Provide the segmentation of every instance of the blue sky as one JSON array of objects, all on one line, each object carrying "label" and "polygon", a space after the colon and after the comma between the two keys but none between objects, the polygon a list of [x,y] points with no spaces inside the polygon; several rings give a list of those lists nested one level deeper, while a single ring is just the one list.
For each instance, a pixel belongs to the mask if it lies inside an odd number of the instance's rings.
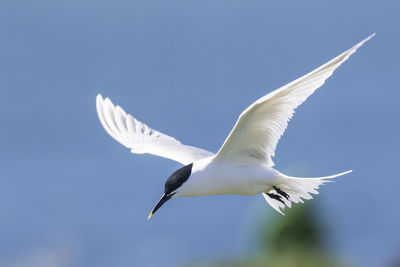
[{"label": "blue sky", "polygon": [[35,1],[3,0],[0,4],[0,124],[0,237],[0,265],[38,263],[50,266],[93,266],[172,265],[206,259],[246,254],[251,246],[247,236],[259,216],[277,216],[261,197],[225,196],[177,199],[160,209],[150,222],[146,221],[148,214],[162,192],[164,181],[179,165],[161,158],[133,155],[108,136],[98,121],[95,109],[95,95],[101,93],[147,124],[180,140],[215,152],[227,136],[241,111],[258,98],[333,58],[373,32],[378,33],[343,65],[297,112],[278,146],[274,160],[278,169],[293,175],[303,172],[310,176],[322,176],[350,169],[355,172],[325,187],[314,201],[329,225],[333,249],[342,257],[361,264],[384,264],[395,258],[400,251],[400,216],[396,204],[399,185],[398,170],[400,91],[398,86],[400,47],[398,1],[223,1],[163,1],[85,0]]}]

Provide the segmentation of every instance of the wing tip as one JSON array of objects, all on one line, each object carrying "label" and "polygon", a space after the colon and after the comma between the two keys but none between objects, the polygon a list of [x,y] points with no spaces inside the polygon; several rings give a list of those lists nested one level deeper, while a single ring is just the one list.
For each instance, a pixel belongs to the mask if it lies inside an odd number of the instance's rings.
[{"label": "wing tip", "polygon": [[366,42],[368,41],[376,35],[376,33],[374,33],[370,35],[366,38],[361,41],[358,45],[358,47],[362,45]]},{"label": "wing tip", "polygon": [[102,114],[102,110],[101,112],[103,105],[103,98],[101,94],[98,94],[96,98],[96,108],[99,118],[103,116]]},{"label": "wing tip", "polygon": [[350,50],[350,54],[354,53],[355,51],[365,43],[375,36],[377,34],[375,33],[374,33],[370,35],[361,41],[352,48]]},{"label": "wing tip", "polygon": [[353,170],[350,170],[337,174],[338,176],[342,176],[353,172]]},{"label": "wing tip", "polygon": [[103,103],[103,98],[101,94],[98,94],[96,97],[96,105],[98,109]]},{"label": "wing tip", "polygon": [[104,100],[105,104],[110,106],[110,108],[111,106],[113,110],[115,108],[113,103],[112,102],[110,98],[106,97]]},{"label": "wing tip", "polygon": [[372,38],[376,35],[376,32],[373,33],[367,37],[364,41],[367,41]]}]

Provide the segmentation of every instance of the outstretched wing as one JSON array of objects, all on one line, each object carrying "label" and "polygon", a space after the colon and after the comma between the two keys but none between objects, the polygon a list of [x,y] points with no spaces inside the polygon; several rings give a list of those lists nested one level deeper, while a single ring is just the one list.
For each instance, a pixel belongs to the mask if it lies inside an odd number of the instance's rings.
[{"label": "outstretched wing", "polygon": [[206,157],[213,156],[214,154],[208,151],[199,148],[186,145],[183,144],[174,138],[152,129],[125,112],[120,106],[114,106],[109,98],[102,99],[104,98],[99,94],[96,99],[96,107],[100,122],[108,134],[121,144],[130,149],[132,153],[141,154],[146,153],[174,160],[183,164],[186,165]]},{"label": "outstretched wing", "polygon": [[232,163],[245,164],[264,164],[272,167],[274,164],[272,160],[278,142],[287,127],[289,121],[294,113],[296,108],[302,103],[317,89],[324,84],[325,80],[331,76],[336,68],[337,68],[345,61],[362,45],[375,35],[373,34],[345,52],[313,71],[278,89],[266,95],[255,102],[246,109],[239,117],[238,121],[215,157],[216,160],[228,161]]}]

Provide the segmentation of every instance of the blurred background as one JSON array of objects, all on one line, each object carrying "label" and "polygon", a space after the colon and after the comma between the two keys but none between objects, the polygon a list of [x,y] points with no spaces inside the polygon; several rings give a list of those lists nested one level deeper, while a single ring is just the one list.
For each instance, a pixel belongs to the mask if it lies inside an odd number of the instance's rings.
[{"label": "blurred background", "polygon": [[[95,0],[1,0],[0,8],[0,266],[308,266],[400,266],[400,214],[397,205],[399,180],[400,90],[399,86],[400,6],[399,1],[261,1],[179,0],[173,1]],[[320,193],[306,205],[286,210],[285,218],[271,209],[261,196],[220,196],[176,199],[163,206],[148,223],[147,216],[162,193],[165,179],[181,165],[165,159],[144,155],[134,155],[109,137],[99,123],[95,109],[95,96],[101,93],[147,124],[186,143],[216,152],[227,136],[241,111],[258,98],[319,66],[374,32],[378,34],[340,67],[321,89],[299,108],[278,146],[274,160],[278,170],[294,176],[322,176],[353,169],[353,173],[321,188]]]}]

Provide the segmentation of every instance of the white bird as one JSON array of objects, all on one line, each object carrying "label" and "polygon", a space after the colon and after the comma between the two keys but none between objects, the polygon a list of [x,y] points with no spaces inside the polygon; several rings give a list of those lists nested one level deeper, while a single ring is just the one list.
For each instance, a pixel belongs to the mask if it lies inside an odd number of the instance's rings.
[{"label": "white bird", "polygon": [[141,154],[146,153],[174,160],[186,166],[175,171],[166,181],[164,193],[151,212],[148,219],[169,199],[184,196],[202,196],[228,194],[247,195],[262,194],[267,202],[276,210],[283,214],[281,210],[286,207],[291,207],[291,202],[298,203],[312,198],[311,194],[318,194],[317,189],[331,178],[343,176],[352,170],[329,176],[316,178],[308,178],[290,177],[273,168],[274,164],[272,160],[277,143],[287,127],[288,123],[298,106],[304,102],[316,89],[323,85],[326,79],[363,44],[376,34],[372,35],[320,67],[257,100],[241,113],[234,127],[222,146],[216,154],[196,147],[185,145],[174,138],[153,129],[128,114],[120,106],[114,106],[110,99],[98,95],[96,101],[97,112],[102,125],[109,135],[124,146],[130,149],[132,153]]}]

